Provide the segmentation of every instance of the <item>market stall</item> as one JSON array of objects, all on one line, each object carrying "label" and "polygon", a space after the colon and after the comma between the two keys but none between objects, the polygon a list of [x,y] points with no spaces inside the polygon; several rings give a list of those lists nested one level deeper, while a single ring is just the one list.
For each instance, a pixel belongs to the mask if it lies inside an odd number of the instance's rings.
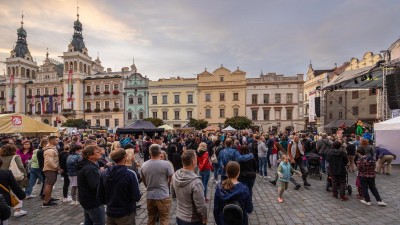
[{"label": "market stall", "polygon": [[391,151],[392,153],[397,155],[396,161],[395,159],[393,163],[394,164],[400,164],[400,145],[398,144],[398,140],[400,140],[400,117],[396,117],[379,123],[374,124],[375,140],[376,146],[379,146],[387,149]]}]

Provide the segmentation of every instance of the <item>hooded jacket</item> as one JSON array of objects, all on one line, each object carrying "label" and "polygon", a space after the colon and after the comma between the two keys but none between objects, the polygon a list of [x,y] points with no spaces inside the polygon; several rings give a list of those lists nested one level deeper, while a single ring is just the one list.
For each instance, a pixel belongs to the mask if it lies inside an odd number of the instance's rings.
[{"label": "hooded jacket", "polygon": [[241,183],[237,183],[231,190],[227,190],[223,189],[221,184],[218,185],[215,192],[214,207],[213,213],[214,215],[215,221],[217,225],[229,225],[224,223],[223,218],[223,210],[225,203],[231,201],[236,200],[240,202],[243,213],[243,218],[242,225],[248,225],[248,216],[247,214],[253,212],[253,205],[252,200],[250,196],[249,190],[246,185]]},{"label": "hooded jacket", "polygon": [[96,196],[97,194],[97,189],[100,178],[99,168],[97,164],[86,159],[84,159],[76,164],[77,173],[77,177],[79,200],[80,203],[85,210],[96,208],[102,205],[102,204]]},{"label": "hooded jacket", "polygon": [[136,211],[135,207],[136,203],[140,200],[141,196],[139,189],[139,185],[134,173],[128,170],[125,165],[118,165],[107,168],[101,175],[97,193],[97,197],[102,204],[107,205],[107,215],[111,217],[123,217],[131,214]]},{"label": "hooded jacket", "polygon": [[204,189],[200,178],[195,172],[184,169],[180,169],[173,174],[172,181],[171,190],[172,196],[177,196],[177,208],[176,217],[186,222],[198,222],[207,217],[207,209],[204,196]]}]

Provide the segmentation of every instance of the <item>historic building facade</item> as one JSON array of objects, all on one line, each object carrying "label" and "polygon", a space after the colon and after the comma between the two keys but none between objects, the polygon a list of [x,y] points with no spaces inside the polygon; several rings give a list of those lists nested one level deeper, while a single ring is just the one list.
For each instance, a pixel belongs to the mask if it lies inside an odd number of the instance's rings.
[{"label": "historic building facade", "polygon": [[262,74],[257,78],[247,78],[246,91],[246,116],[253,121],[254,125],[259,126],[260,130],[264,132],[292,130],[300,130],[304,127],[303,112],[303,84],[304,86],[303,74],[299,74],[296,76],[289,76],[279,75],[275,73],[269,73],[267,74]]},{"label": "historic building facade", "polygon": [[149,83],[149,79],[141,74],[137,72],[137,69],[134,62],[131,67],[131,71],[126,78],[124,82],[125,108],[125,117],[124,124],[127,125],[134,123],[137,120],[141,120],[149,117],[149,100],[148,102],[149,96],[148,87]]},{"label": "historic building facade", "polygon": [[199,102],[198,119],[204,119],[208,121],[210,125],[215,125],[219,126],[223,124],[227,118],[238,116],[246,116],[245,108],[246,102],[245,103],[246,93],[246,73],[242,71],[238,68],[233,72],[222,66],[211,73],[206,70],[203,72],[197,75],[198,83],[198,98]]},{"label": "historic building facade", "polygon": [[185,126],[191,118],[197,119],[198,111],[198,80],[194,78],[173,77],[169,79],[160,79],[157,81],[149,81],[149,117],[162,119],[164,123],[176,128]]}]

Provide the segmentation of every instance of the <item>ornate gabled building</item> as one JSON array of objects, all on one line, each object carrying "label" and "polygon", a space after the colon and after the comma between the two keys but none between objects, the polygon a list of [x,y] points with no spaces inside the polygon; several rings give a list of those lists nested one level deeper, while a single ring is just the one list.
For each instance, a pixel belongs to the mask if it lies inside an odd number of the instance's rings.
[{"label": "ornate gabled building", "polygon": [[125,117],[124,124],[126,125],[134,123],[137,120],[141,120],[149,117],[148,113],[149,104],[148,99],[149,93],[148,91],[149,79],[141,74],[137,72],[137,69],[134,60],[130,72],[127,76],[124,83],[125,105]]},{"label": "ornate gabled building", "polygon": [[227,118],[238,116],[245,116],[245,108],[246,104],[245,100],[246,96],[246,72],[242,71],[238,68],[233,72],[222,66],[211,73],[206,70],[203,72],[197,75],[198,83],[198,119],[204,119],[208,121],[210,125],[216,125],[221,126]]}]

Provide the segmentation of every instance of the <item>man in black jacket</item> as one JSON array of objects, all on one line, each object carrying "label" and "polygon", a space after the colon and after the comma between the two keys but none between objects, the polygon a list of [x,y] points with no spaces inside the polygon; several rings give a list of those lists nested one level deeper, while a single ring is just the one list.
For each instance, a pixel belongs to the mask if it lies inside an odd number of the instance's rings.
[{"label": "man in black jacket", "polygon": [[132,171],[129,171],[125,165],[126,164],[127,156],[125,150],[121,149],[116,149],[111,153],[110,157],[117,165],[108,168],[103,172],[100,178],[100,182],[98,188],[97,196],[101,203],[107,205],[107,224],[135,224],[135,217],[136,211],[135,207],[137,202],[140,200],[141,196],[139,189],[139,185],[135,175]]},{"label": "man in black jacket", "polygon": [[105,225],[105,219],[104,206],[97,197],[97,190],[100,179],[100,172],[98,167],[97,162],[101,157],[101,150],[99,146],[91,145],[84,148],[82,152],[82,156],[83,160],[77,163],[76,167],[77,171],[77,178],[79,194],[79,201],[84,210],[84,217],[85,221],[84,224],[88,224]]},{"label": "man in black jacket", "polygon": [[338,184],[340,187],[340,199],[344,201],[348,200],[348,197],[345,196],[346,174],[346,166],[348,162],[347,156],[345,151],[341,149],[342,143],[339,141],[335,141],[333,144],[333,149],[330,149],[327,154],[327,160],[329,164],[329,172],[331,176],[332,179],[333,197],[338,198]]}]

